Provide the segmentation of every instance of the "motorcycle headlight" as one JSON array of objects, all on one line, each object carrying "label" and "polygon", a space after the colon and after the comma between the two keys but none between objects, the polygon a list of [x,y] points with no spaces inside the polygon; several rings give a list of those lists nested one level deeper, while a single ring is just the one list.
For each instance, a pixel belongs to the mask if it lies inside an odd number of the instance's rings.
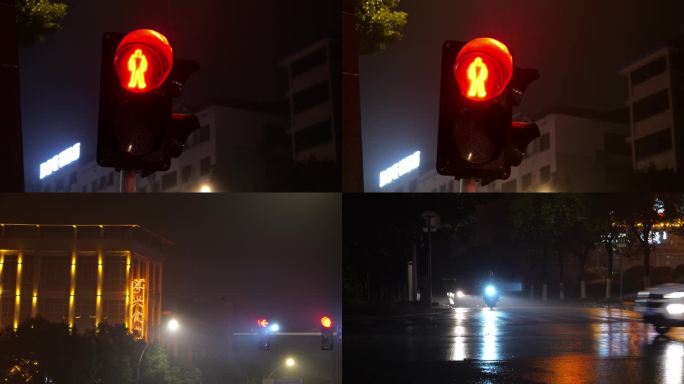
[{"label": "motorcycle headlight", "polygon": [[494,286],[490,285],[488,286],[487,286],[485,290],[485,294],[489,296],[492,296],[496,294],[496,289]]},{"label": "motorcycle headlight", "polygon": [[663,297],[666,299],[675,299],[684,298],[684,292],[671,292],[673,293],[665,294]]}]

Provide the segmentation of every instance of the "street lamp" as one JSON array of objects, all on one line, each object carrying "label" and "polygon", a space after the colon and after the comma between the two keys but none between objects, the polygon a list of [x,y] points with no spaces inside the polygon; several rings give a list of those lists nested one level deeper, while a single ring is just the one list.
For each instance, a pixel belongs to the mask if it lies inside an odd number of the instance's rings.
[{"label": "street lamp", "polygon": [[270,380],[276,372],[278,372],[281,368],[286,367],[289,369],[291,369],[296,366],[296,360],[292,357],[290,356],[285,359],[284,364],[279,365],[267,376],[265,380]]},{"label": "street lamp", "polygon": [[167,324],[167,330],[172,333],[174,333],[178,331],[180,327],[180,324],[177,319],[171,319]]},{"label": "street lamp", "polygon": [[285,363],[287,367],[291,367],[295,366],[296,362],[295,362],[294,358],[290,357],[288,357],[285,362]]},{"label": "street lamp", "polygon": [[199,191],[199,192],[204,193],[211,193],[212,191],[211,187],[207,184],[203,184],[205,185],[202,185]]}]

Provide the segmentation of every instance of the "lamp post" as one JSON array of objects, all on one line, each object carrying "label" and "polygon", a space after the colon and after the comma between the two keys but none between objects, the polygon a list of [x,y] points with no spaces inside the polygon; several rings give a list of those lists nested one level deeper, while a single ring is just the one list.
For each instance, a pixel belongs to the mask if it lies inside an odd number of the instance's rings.
[{"label": "lamp post", "polygon": [[[174,318],[173,318],[168,321],[167,326],[167,331],[170,333],[176,333],[180,328],[180,324],[178,320]],[[136,375],[138,381],[140,378],[140,371],[141,365],[144,355],[150,344],[151,343],[146,343],[146,344],[141,353],[137,366]]]},{"label": "lamp post", "polygon": [[274,374],[284,367],[291,369],[295,367],[296,365],[296,360],[292,357],[287,357],[283,363],[278,365],[277,367],[273,369],[270,373],[263,381],[264,384],[268,383],[272,383],[272,378]]}]

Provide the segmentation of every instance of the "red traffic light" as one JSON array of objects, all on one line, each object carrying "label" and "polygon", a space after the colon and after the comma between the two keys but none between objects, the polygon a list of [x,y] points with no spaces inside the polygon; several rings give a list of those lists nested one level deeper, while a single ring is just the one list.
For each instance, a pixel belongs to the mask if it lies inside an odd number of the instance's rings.
[{"label": "red traffic light", "polygon": [[257,320],[257,323],[260,327],[265,328],[269,325],[269,324],[268,320],[264,318],[261,318]]},{"label": "red traffic light", "polygon": [[171,46],[165,36],[153,30],[147,29],[140,29],[128,33],[121,41],[116,50],[114,61],[114,66],[122,88],[132,93],[145,93],[159,88],[167,78],[171,71],[173,64],[173,55]]},{"label": "red traffic light", "polygon": [[327,316],[323,316],[320,320],[321,325],[325,328],[331,328],[333,324],[333,322],[331,318]]},{"label": "red traffic light", "polygon": [[508,49],[503,43],[491,38],[477,38],[467,43],[459,53],[454,64],[454,75],[463,97],[475,101],[486,101],[498,96],[505,90],[511,79],[513,71],[513,59]]}]

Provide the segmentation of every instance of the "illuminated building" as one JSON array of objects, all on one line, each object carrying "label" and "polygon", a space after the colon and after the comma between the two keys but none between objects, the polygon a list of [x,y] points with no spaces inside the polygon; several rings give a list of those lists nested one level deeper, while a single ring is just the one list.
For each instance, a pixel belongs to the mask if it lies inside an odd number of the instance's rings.
[{"label": "illuminated building", "polygon": [[136,225],[53,225],[31,224],[0,224],[0,328],[10,326],[16,328],[21,321],[31,317],[40,316],[52,322],[63,322],[78,330],[93,329],[97,324],[105,322],[111,325],[122,324],[146,340],[159,340],[160,334],[162,287],[162,256],[165,249],[172,246],[171,242]]},{"label": "illuminated building", "polygon": [[682,156],[682,113],[684,109],[684,83],[682,79],[682,71],[684,40],[660,48],[628,65],[619,72],[627,78],[628,88],[627,104],[631,111],[631,139],[633,168],[639,170],[646,168],[681,170],[684,165],[684,156]]}]

